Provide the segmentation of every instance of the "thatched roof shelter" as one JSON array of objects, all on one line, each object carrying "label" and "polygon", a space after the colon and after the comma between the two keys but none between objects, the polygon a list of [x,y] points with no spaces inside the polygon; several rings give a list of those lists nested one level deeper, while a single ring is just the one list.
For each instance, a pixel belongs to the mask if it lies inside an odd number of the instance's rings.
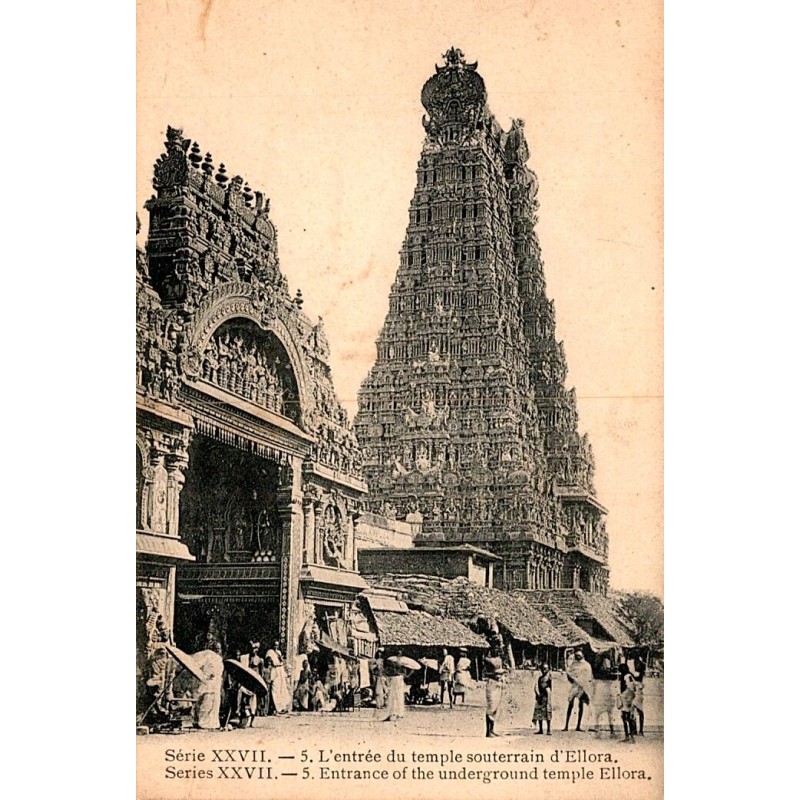
[{"label": "thatched roof shelter", "polygon": [[449,618],[460,622],[482,633],[487,632],[495,623],[512,638],[533,645],[564,647],[571,644],[541,610],[521,596],[501,590],[478,585],[463,577],[449,579],[425,575],[406,575],[389,574],[378,576],[364,576],[373,589],[392,591],[412,609],[423,611],[435,618]]},{"label": "thatched roof shelter", "polygon": [[613,599],[605,596],[576,589],[559,589],[543,591],[519,590],[516,594],[540,609],[550,618],[559,617],[573,623],[581,630],[586,638],[588,628],[589,642],[606,642],[628,648],[634,647],[635,643],[630,632],[624,623]]},{"label": "thatched roof shelter", "polygon": [[405,612],[377,611],[373,612],[381,644],[385,646],[404,646],[463,648],[471,647],[485,649],[489,647],[485,638],[477,635],[455,619],[433,616],[423,611],[410,610]]}]

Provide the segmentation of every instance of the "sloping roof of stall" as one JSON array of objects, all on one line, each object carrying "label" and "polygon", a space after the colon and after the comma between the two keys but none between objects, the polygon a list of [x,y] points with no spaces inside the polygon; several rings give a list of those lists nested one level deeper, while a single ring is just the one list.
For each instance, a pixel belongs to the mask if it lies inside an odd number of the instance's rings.
[{"label": "sloping roof of stall", "polygon": [[448,617],[473,624],[479,619],[494,620],[515,639],[537,645],[567,646],[571,644],[542,612],[539,608],[522,597],[502,590],[480,586],[462,577],[451,579],[425,575],[406,575],[389,574],[378,576],[365,576],[369,584],[376,588],[393,590],[411,607],[417,607],[436,617]]},{"label": "sloping roof of stall", "polygon": [[474,633],[456,619],[434,616],[422,611],[410,610],[405,612],[373,611],[381,644],[387,646],[477,647],[488,648],[486,639]]},{"label": "sloping roof of stall", "polygon": [[403,613],[409,610],[406,603],[396,598],[382,594],[378,595],[368,591],[361,595],[367,600],[372,611],[400,612]]},{"label": "sloping roof of stall", "polygon": [[608,635],[595,638],[610,639],[623,647],[631,647],[636,646],[630,632],[622,621],[613,599],[602,595],[587,592],[577,589],[560,589],[544,591],[520,591],[519,594],[523,596],[530,602],[536,604],[546,604],[555,607],[572,621],[578,621],[582,618],[591,618]]},{"label": "sloping roof of stall", "polygon": [[559,632],[568,646],[573,647],[588,643],[590,638],[587,632],[578,626],[567,613],[563,611],[556,606],[551,604],[535,604],[535,606]]}]

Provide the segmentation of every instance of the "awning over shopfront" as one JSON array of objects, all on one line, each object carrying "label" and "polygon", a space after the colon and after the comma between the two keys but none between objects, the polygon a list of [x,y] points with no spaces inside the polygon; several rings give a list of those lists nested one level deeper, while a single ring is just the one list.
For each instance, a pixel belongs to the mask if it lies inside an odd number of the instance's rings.
[{"label": "awning over shopfront", "polygon": [[332,603],[339,605],[352,603],[356,596],[367,587],[366,582],[357,572],[318,565],[305,565],[301,569],[299,579],[304,598],[315,602]]},{"label": "awning over shopfront", "polygon": [[597,654],[603,653],[612,650],[622,650],[621,646],[616,642],[602,639],[598,639],[594,637],[588,636],[588,643],[593,652]]},{"label": "awning over shopfront", "polygon": [[359,592],[368,588],[368,584],[358,573],[354,572],[316,565],[307,565],[302,568],[300,576],[301,582],[309,582],[353,589]]},{"label": "awning over shopfront", "polygon": [[323,632],[320,637],[318,644],[324,648],[339,656],[352,660],[358,660],[358,657],[352,653],[345,647],[336,642],[333,638]]},{"label": "awning over shopfront", "polygon": [[175,537],[140,531],[136,531],[136,550],[137,556],[145,556],[155,558],[164,561],[194,561],[195,557],[191,555],[185,543]]}]

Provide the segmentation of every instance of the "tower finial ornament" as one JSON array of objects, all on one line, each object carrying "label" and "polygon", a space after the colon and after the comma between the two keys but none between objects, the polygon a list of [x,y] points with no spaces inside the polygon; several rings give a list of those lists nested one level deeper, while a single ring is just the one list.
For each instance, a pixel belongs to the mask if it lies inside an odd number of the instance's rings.
[{"label": "tower finial ornament", "polygon": [[451,47],[443,56],[447,65],[452,67],[465,64],[465,61],[463,53],[459,48]]},{"label": "tower finial ornament", "polygon": [[467,64],[463,52],[458,48],[451,46],[442,56],[445,62],[445,67],[436,66],[436,72],[439,73],[445,70],[468,70],[472,71],[477,70],[478,62]]}]

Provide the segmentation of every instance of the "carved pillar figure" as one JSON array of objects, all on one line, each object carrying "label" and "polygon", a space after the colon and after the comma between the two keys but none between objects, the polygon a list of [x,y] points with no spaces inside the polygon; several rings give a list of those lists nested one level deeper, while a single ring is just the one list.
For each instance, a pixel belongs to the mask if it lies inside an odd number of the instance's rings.
[{"label": "carved pillar figure", "polygon": [[148,460],[148,466],[144,471],[143,499],[142,503],[144,528],[155,533],[166,533],[166,516],[167,476],[164,464],[164,453],[151,444],[149,451]]},{"label": "carved pillar figure", "polygon": [[166,470],[166,510],[165,531],[169,536],[179,537],[179,504],[180,494],[185,482],[184,472],[188,464],[188,456],[185,451],[166,454],[164,461]]}]

